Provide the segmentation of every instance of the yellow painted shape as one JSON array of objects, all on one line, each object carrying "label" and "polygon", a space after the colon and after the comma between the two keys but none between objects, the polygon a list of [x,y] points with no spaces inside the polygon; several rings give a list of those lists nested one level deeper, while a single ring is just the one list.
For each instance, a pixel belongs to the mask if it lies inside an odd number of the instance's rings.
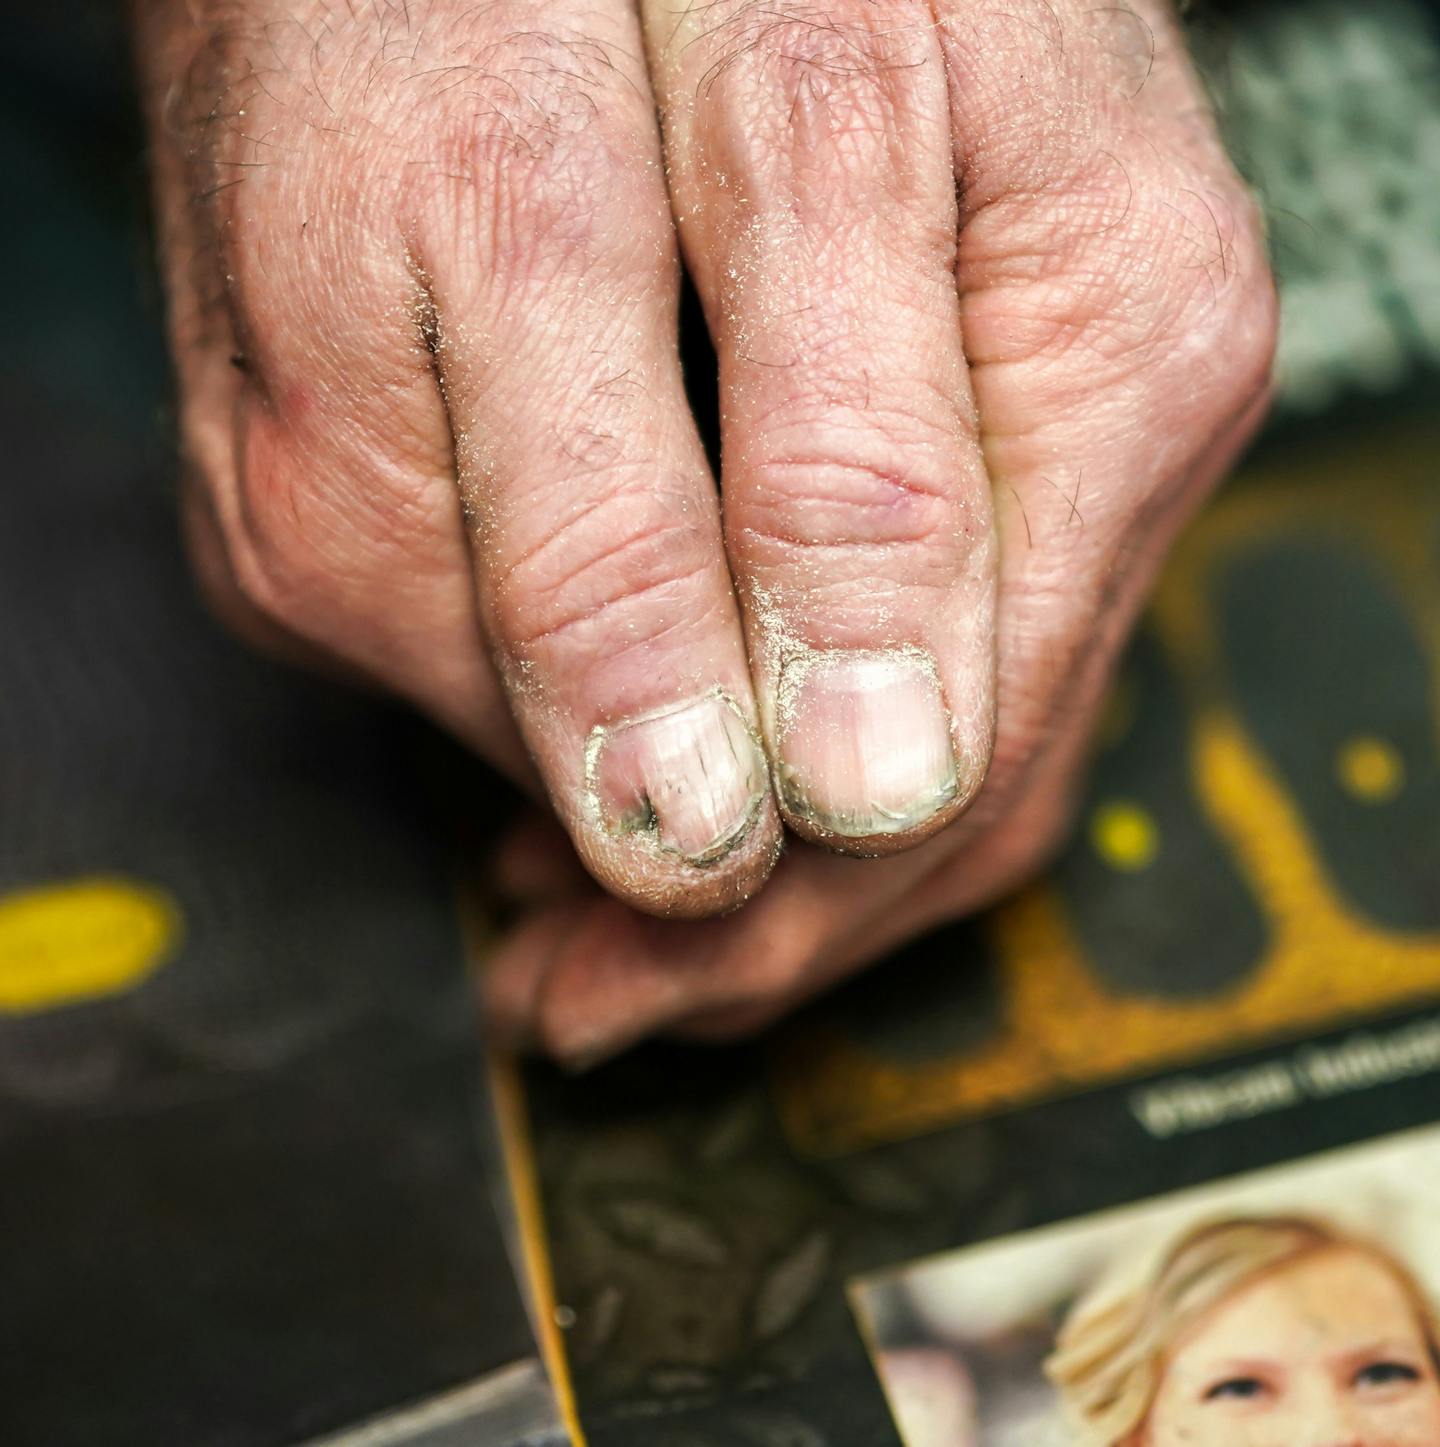
[{"label": "yellow painted shape", "polygon": [[118,878],[90,878],[0,895],[0,1014],[34,1013],[124,992],[150,975],[173,954],[181,935],[181,914],[172,897],[154,888]]},{"label": "yellow painted shape", "polygon": [[560,1324],[565,1310],[558,1301],[548,1243],[549,1239],[530,1123],[518,1064],[513,1057],[493,1052],[489,1071],[491,1090],[529,1290],[530,1313],[559,1414],[571,1447],[587,1447],[587,1439],[580,1418],[569,1358]]},{"label": "yellow painted shape", "polygon": [[1396,749],[1385,740],[1371,736],[1359,736],[1346,741],[1336,757],[1336,773],[1342,787],[1355,798],[1363,802],[1378,804],[1388,802],[1397,796],[1404,786],[1405,776],[1404,761]]},{"label": "yellow painted shape", "polygon": [[1115,870],[1128,873],[1141,872],[1153,862],[1159,850],[1159,831],[1150,813],[1138,804],[1123,800],[1105,801],[1095,809],[1090,821],[1090,837],[1093,848],[1103,861]]},{"label": "yellow painted shape", "polygon": [[[497,1047],[490,1052],[488,1077],[527,1291],[523,1294],[569,1447],[586,1447],[587,1439],[580,1419],[563,1324],[570,1309],[558,1300],[529,1110],[517,1058]],[[460,918],[468,962],[477,975],[484,969],[497,938],[493,915],[479,890],[464,890],[459,899]]]}]

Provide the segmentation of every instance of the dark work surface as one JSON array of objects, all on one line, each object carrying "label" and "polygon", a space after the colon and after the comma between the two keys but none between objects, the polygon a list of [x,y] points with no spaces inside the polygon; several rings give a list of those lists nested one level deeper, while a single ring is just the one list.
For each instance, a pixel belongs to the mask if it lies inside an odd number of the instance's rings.
[{"label": "dark work surface", "polygon": [[480,1062],[449,874],[410,763],[425,737],[402,712],[263,664],[223,637],[197,604],[179,550],[163,411],[162,352],[144,281],[139,149],[128,111],[121,36],[102,6],[6,27],[14,85],[0,90],[0,150],[9,206],[0,252],[10,283],[0,328],[0,904],[40,887],[104,876],[163,891],[177,903],[184,931],[178,952],[128,991],[0,1016],[0,1442],[13,1447],[277,1447],[427,1397],[530,1354],[532,1346],[495,1217],[482,1142]]}]

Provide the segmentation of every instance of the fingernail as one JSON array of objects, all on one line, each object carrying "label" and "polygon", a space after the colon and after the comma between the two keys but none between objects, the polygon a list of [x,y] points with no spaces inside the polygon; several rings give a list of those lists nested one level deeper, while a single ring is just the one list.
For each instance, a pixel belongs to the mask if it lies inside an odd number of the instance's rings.
[{"label": "fingernail", "polygon": [[903,833],[924,823],[957,797],[957,770],[949,717],[933,661],[917,648],[879,651],[838,651],[803,654],[783,666],[778,684],[777,731],[778,773],[781,795],[791,814],[825,832],[849,838]]},{"label": "fingernail", "polygon": [[719,690],[697,699],[643,715],[618,725],[597,727],[587,745],[587,783],[592,805],[603,828],[613,835],[645,835],[661,850],[678,855],[696,865],[713,863],[731,851],[743,838],[758,815],[766,790],[766,767],[758,739],[736,704]]}]

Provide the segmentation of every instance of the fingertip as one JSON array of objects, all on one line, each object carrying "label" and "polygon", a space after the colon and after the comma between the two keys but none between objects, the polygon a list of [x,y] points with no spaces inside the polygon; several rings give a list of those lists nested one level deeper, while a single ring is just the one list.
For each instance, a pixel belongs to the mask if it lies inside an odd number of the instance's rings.
[{"label": "fingertip", "polygon": [[613,898],[599,896],[555,905],[534,912],[511,931],[488,962],[481,984],[490,1037],[508,1049],[540,1052],[571,1072],[582,1072],[623,1051],[682,1010],[688,986],[678,959],[699,954],[699,939],[688,948],[680,930],[705,930],[703,925],[676,925],[636,913]]},{"label": "fingertip", "polygon": [[[505,837],[492,864],[495,886],[514,903],[534,905],[582,896],[598,883],[619,901],[646,915],[675,920],[699,920],[738,909],[761,890],[783,851],[784,833],[758,737],[747,724],[743,736],[753,755],[739,778],[726,776],[721,764],[732,762],[730,750],[682,721],[681,737],[662,749],[643,737],[654,718],[593,732],[580,800],[569,808],[567,824],[536,811]],[[683,709],[658,711],[661,718],[688,712]]]},{"label": "fingertip", "polygon": [[549,967],[540,982],[534,1008],[536,1038],[545,1052],[571,1071],[586,1070],[632,1046],[680,1011],[690,986],[676,959],[687,953],[681,931],[693,936],[692,958],[703,950],[705,925],[672,923],[636,913],[614,899],[603,899],[585,908],[570,909],[556,924]]},{"label": "fingertip", "polygon": [[[794,908],[780,910],[778,918],[759,928],[748,914],[727,920],[689,921],[652,919],[608,898],[564,912],[534,1005],[534,1038],[541,1049],[570,1071],[587,1070],[681,1020],[718,1008],[764,1004],[784,990],[776,987],[791,978],[786,961],[813,953],[808,930]],[[763,955],[756,950],[761,938],[774,943]]]},{"label": "fingertip", "polygon": [[607,897],[552,907],[519,929],[497,958],[497,972],[516,972],[503,987],[519,997],[530,1043],[572,1070],[588,1069],[658,1031],[677,1030],[720,1037],[756,1028],[820,986],[851,958],[843,938],[860,937],[874,913],[915,877],[917,865],[868,867],[811,853],[792,858],[775,885],[756,906],[730,918],[688,922],[651,918]]},{"label": "fingertip", "polygon": [[584,805],[573,833],[588,869],[618,899],[647,915],[674,920],[698,920],[735,910],[759,892],[782,854],[783,831],[759,737],[729,701],[712,700],[662,711],[611,730],[595,730],[588,748]]},{"label": "fingertip", "polygon": [[845,833],[826,828],[823,823],[800,817],[786,818],[790,828],[806,842],[838,854],[861,859],[880,859],[903,853],[915,848],[942,832],[964,812],[964,805],[951,802],[920,821],[900,830],[865,834]]},{"label": "fingertip", "polygon": [[802,838],[840,853],[874,858],[911,849],[947,827],[975,799],[988,767],[992,739],[988,725],[974,725],[975,708],[958,716],[931,652],[914,646],[867,650],[815,650],[788,661],[780,670],[775,711],[778,794],[787,825]]}]

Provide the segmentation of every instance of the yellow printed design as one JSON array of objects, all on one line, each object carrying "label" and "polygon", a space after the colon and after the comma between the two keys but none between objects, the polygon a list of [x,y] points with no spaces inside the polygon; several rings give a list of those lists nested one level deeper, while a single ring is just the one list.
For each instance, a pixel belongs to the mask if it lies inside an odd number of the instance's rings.
[{"label": "yellow printed design", "polygon": [[[1387,449],[1387,476],[1376,478],[1365,454],[1339,455],[1231,491],[1200,523],[1175,556],[1147,623],[1152,667],[1138,690],[1130,678],[1072,848],[1052,879],[1026,891],[985,920],[982,950],[955,942],[928,960],[927,1006],[925,1050],[835,1004],[780,1044],[776,1099],[791,1142],[805,1154],[835,1154],[1040,1099],[1225,1055],[1274,1040],[1440,999],[1440,521],[1431,478],[1435,439],[1423,436],[1408,454]],[[1155,726],[1154,707],[1168,686],[1172,711]],[[948,1015],[954,1045],[934,1047]],[[1143,737],[1124,737],[1149,709]]]},{"label": "yellow printed design", "polygon": [[32,1013],[89,1001],[124,992],[149,976],[174,954],[181,936],[181,914],[171,897],[157,889],[122,879],[90,878],[0,895],[0,1014]]},{"label": "yellow printed design", "polygon": [[1091,840],[1096,851],[1112,868],[1127,872],[1143,871],[1154,859],[1159,849],[1158,830],[1148,811],[1141,805],[1128,801],[1108,801],[1095,810],[1090,821]]},{"label": "yellow printed design", "polygon": [[1359,736],[1348,741],[1337,755],[1336,772],[1343,787],[1356,799],[1383,804],[1396,797],[1404,785],[1405,772],[1403,759],[1396,749],[1385,740],[1367,736]]}]

